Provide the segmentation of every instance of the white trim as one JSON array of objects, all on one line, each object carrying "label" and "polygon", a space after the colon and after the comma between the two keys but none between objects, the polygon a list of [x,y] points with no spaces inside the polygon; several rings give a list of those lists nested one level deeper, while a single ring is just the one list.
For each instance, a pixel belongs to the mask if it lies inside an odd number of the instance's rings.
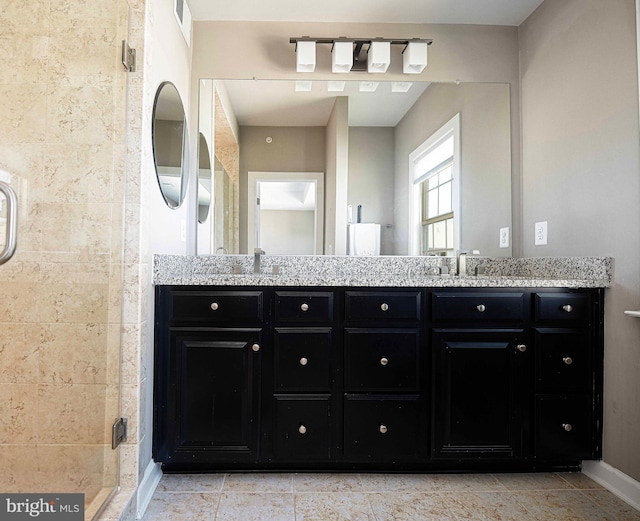
[{"label": "white trim", "polygon": [[161,468],[160,464],[151,460],[146,468],[142,479],[137,490],[137,508],[136,519],[142,519],[163,474]]},{"label": "white trim", "polygon": [[640,511],[640,483],[614,467],[602,461],[582,461],[582,472],[587,476],[604,487],[618,497],[636,509]]},{"label": "white trim", "polygon": [[452,170],[453,180],[454,241],[454,250],[460,250],[461,238],[461,200],[462,196],[461,187],[461,145],[460,140],[461,134],[460,113],[456,113],[452,118],[414,150],[409,155],[409,227],[408,248],[409,255],[419,255],[420,233],[419,227],[414,224],[420,221],[419,213],[420,209],[420,195],[419,185],[415,185],[414,165],[422,156],[444,139],[450,135],[454,136],[453,166]]}]

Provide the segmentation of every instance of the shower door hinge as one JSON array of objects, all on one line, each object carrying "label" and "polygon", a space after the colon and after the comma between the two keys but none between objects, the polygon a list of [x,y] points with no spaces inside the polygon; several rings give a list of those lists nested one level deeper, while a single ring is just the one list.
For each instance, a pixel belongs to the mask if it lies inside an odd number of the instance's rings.
[{"label": "shower door hinge", "polygon": [[128,72],[136,72],[136,50],[129,47],[125,39],[122,42],[122,62],[124,69]]},{"label": "shower door hinge", "polygon": [[118,418],[114,423],[112,427],[112,449],[116,449],[120,443],[127,441],[128,427],[128,418]]}]

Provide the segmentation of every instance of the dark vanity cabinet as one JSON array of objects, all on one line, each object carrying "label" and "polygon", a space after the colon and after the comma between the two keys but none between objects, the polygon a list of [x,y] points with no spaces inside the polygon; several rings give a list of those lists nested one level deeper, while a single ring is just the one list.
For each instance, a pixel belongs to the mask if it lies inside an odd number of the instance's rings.
[{"label": "dark vanity cabinet", "polygon": [[417,289],[400,291],[378,289],[366,291],[348,290],[344,293],[345,310],[343,334],[344,346],[344,389],[343,400],[344,460],[356,462],[410,462],[419,461],[424,458],[426,433],[426,413],[422,379],[426,374],[423,359],[426,352],[421,321],[423,302],[423,292]]},{"label": "dark vanity cabinet", "polygon": [[300,463],[310,460],[326,463],[334,454],[336,437],[332,428],[336,414],[336,389],[334,377],[335,360],[334,331],[335,296],[333,291],[300,291],[276,290],[273,297],[272,342],[274,389],[264,390],[271,395],[272,409],[273,424],[265,430],[265,440],[269,440],[271,431],[273,442],[265,444],[264,455],[271,461]]},{"label": "dark vanity cabinet", "polygon": [[601,457],[603,289],[265,287],[157,286],[156,291],[156,328],[153,453],[165,470],[485,470],[573,468],[582,460]]},{"label": "dark vanity cabinet", "polygon": [[536,293],[534,299],[534,315],[533,344],[535,348],[535,397],[534,401],[535,431],[535,456],[540,459],[554,459],[569,454],[582,459],[592,459],[598,457],[600,450],[601,393],[593,391],[602,388],[602,355],[599,336],[592,334],[600,319],[598,309],[601,305],[593,295],[588,293],[560,293]]},{"label": "dark vanity cabinet", "polygon": [[449,459],[482,460],[510,460],[521,458],[527,442],[529,423],[529,370],[531,366],[531,353],[524,327],[529,303],[522,291],[489,292],[485,291],[435,291],[431,294],[432,312],[432,340],[431,344],[433,384],[432,434],[431,454],[434,460]]},{"label": "dark vanity cabinet", "polygon": [[262,352],[265,336],[263,320],[264,295],[262,291],[208,290],[195,293],[188,288],[178,289],[159,287],[157,292],[154,405],[154,458],[172,465],[209,464],[216,462],[252,462],[258,458],[260,389]]}]

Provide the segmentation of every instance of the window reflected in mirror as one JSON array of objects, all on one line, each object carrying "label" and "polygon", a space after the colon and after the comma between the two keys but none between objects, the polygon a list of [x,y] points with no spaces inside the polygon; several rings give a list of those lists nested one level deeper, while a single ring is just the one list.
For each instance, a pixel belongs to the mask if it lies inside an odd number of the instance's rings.
[{"label": "window reflected in mirror", "polygon": [[445,256],[454,256],[459,242],[456,232],[457,222],[459,218],[457,210],[460,206],[459,197],[460,175],[459,159],[460,151],[459,137],[460,133],[460,118],[458,114],[420,145],[410,156],[410,162],[413,173],[414,208],[412,213],[415,217],[412,226],[415,231],[411,254],[418,255]]}]

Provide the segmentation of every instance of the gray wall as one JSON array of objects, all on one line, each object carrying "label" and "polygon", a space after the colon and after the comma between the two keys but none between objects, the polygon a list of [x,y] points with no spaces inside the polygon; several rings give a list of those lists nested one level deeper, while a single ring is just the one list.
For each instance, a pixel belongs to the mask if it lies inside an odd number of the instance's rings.
[{"label": "gray wall", "polygon": [[[239,184],[241,209],[239,218],[240,234],[240,252],[247,253],[247,171],[278,172],[325,172],[325,127],[240,127],[239,147],[240,151],[240,179]],[[273,139],[271,143],[266,142],[267,135]]]},{"label": "gray wall", "polygon": [[381,255],[392,254],[392,228],[386,225],[393,223],[394,215],[394,177],[393,173],[394,165],[394,128],[382,127],[350,127],[349,132],[349,158],[348,205],[353,205],[353,219],[355,223],[357,206],[362,205],[362,222],[378,223],[382,224],[381,233]]},{"label": "gray wall", "polygon": [[313,255],[315,247],[314,235],[315,229],[315,212],[309,211],[261,210],[260,217],[261,236],[260,234],[261,247],[270,254],[287,255],[291,254],[302,255]]},{"label": "gray wall", "polygon": [[[640,308],[640,233],[640,176],[635,8],[633,0],[547,0],[520,28],[520,52],[522,116],[522,194],[524,254],[528,256],[585,255],[607,255],[615,257],[614,287],[606,292],[604,461],[640,481],[640,320],[624,316],[623,310]],[[548,246],[534,246],[533,229],[536,221],[548,221]]]}]

